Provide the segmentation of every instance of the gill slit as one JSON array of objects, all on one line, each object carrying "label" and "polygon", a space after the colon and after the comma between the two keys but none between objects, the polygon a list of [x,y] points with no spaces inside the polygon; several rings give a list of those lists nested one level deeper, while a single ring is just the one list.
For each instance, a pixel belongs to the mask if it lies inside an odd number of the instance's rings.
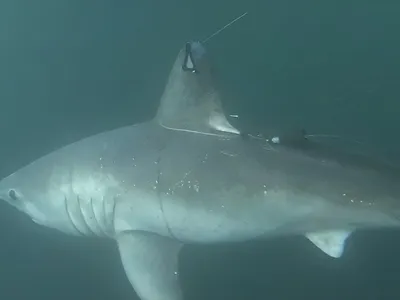
[{"label": "gill slit", "polygon": [[106,233],[106,235],[109,236],[115,235],[115,228],[114,224],[115,216],[115,211],[116,203],[115,199],[111,200],[113,201],[112,206],[111,217],[109,212],[107,215],[106,205],[107,203],[106,199],[103,198],[102,205],[103,215],[105,222],[104,221],[106,228],[105,227]]},{"label": "gill slit", "polygon": [[70,212],[68,208],[68,201],[66,196],[64,194],[65,209],[68,217],[70,221],[70,222],[74,228],[80,235],[84,236],[85,234],[78,228],[73,220],[73,218],[71,216]]},{"label": "gill slit", "polygon": [[77,202],[79,209],[80,214],[82,218],[84,226],[87,228],[89,234],[90,233],[94,235],[94,236],[98,236],[97,235],[89,225],[87,222],[87,221],[83,212],[79,195],[77,195]]},{"label": "gill slit", "polygon": [[90,197],[90,205],[93,216],[97,226],[99,229],[99,231],[102,235],[107,236],[107,234],[104,230],[104,229],[101,225],[101,224],[98,219],[95,212],[93,204],[93,197]]},{"label": "gill slit", "polygon": [[114,221],[115,219],[115,213],[116,203],[115,198],[112,198],[113,204],[112,202],[113,208],[112,206],[111,220],[108,222],[112,223],[110,225],[114,236],[116,232],[115,231]]},{"label": "gill slit", "polygon": [[[78,224],[75,223],[68,206],[68,199],[66,195],[64,197],[65,202],[65,206],[67,213],[68,216],[74,228],[82,235],[87,235],[79,228]],[[70,181],[69,179],[70,184],[69,189],[70,187],[70,195],[74,195],[72,184],[73,184],[73,179],[72,170],[70,170],[69,173]],[[85,220],[82,214],[82,211],[80,205],[79,198],[78,196],[77,202],[82,219],[83,223],[85,223],[86,225],[87,228],[86,220]],[[75,221],[78,223],[79,221],[80,220]],[[89,230],[90,232],[90,230],[88,227]]]}]

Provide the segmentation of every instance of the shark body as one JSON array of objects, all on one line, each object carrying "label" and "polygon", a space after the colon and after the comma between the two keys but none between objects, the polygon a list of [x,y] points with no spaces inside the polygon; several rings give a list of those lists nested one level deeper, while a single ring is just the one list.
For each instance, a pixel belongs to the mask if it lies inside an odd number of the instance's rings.
[{"label": "shark body", "polygon": [[73,235],[106,237],[117,241],[125,271],[130,282],[142,300],[179,300],[183,297],[179,286],[178,257],[182,245],[234,242],[285,235],[303,235],[329,255],[339,258],[348,235],[358,228],[397,227],[400,223],[400,204],[399,171],[391,166],[369,164],[362,160],[356,161],[344,156],[327,154],[305,141],[306,148],[283,143],[267,147],[265,141],[244,137],[226,119],[221,106],[221,96],[214,80],[211,66],[204,46],[197,42],[189,42],[181,49],[172,68],[156,117],[148,122],[101,133],[66,146],[35,161],[0,181],[0,198],[30,216],[34,222]]}]

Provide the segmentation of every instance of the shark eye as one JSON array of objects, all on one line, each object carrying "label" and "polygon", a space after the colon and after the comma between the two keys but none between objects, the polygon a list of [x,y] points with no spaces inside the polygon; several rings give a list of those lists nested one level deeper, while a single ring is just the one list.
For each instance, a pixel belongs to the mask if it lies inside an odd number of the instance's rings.
[{"label": "shark eye", "polygon": [[16,191],[12,189],[10,189],[8,193],[8,195],[12,200],[17,201],[18,199],[18,197]]}]

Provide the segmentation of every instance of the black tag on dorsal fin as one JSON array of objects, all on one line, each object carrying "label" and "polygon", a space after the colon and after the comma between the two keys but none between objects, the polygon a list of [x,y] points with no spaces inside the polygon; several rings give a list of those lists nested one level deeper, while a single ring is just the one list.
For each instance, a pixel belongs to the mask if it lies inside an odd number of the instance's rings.
[{"label": "black tag on dorsal fin", "polygon": [[198,71],[196,67],[196,64],[193,58],[192,47],[191,43],[189,42],[187,42],[185,48],[185,55],[184,60],[182,65],[182,69],[185,71],[193,72],[194,73],[198,73]]}]

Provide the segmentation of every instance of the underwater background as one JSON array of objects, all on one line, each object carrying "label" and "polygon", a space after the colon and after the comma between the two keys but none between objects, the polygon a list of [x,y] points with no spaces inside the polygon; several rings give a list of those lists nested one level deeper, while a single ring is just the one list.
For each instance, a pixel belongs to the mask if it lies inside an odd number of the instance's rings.
[{"label": "underwater background", "polygon": [[[364,141],[363,149],[396,160],[400,149],[399,133],[400,99],[400,1],[350,0],[346,1],[276,0],[269,1],[185,0],[85,0],[1,0],[0,7],[0,178],[38,157],[69,143],[96,133],[147,120],[153,116],[171,66],[179,50],[187,40],[202,40],[234,18],[247,11],[248,15],[209,41],[206,46],[213,59],[224,96],[224,106],[227,114],[239,114],[241,122],[253,128],[307,129],[311,133],[333,134]],[[328,257],[304,238],[296,237],[247,243],[231,246],[184,247],[181,257],[181,278],[186,300],[249,299],[400,299],[400,231],[377,230],[355,233],[348,241],[343,257],[335,260]],[[115,244],[109,241],[71,237],[34,224],[26,217],[4,203],[0,203],[0,299],[60,300],[69,299],[137,299],[123,272]]]}]

